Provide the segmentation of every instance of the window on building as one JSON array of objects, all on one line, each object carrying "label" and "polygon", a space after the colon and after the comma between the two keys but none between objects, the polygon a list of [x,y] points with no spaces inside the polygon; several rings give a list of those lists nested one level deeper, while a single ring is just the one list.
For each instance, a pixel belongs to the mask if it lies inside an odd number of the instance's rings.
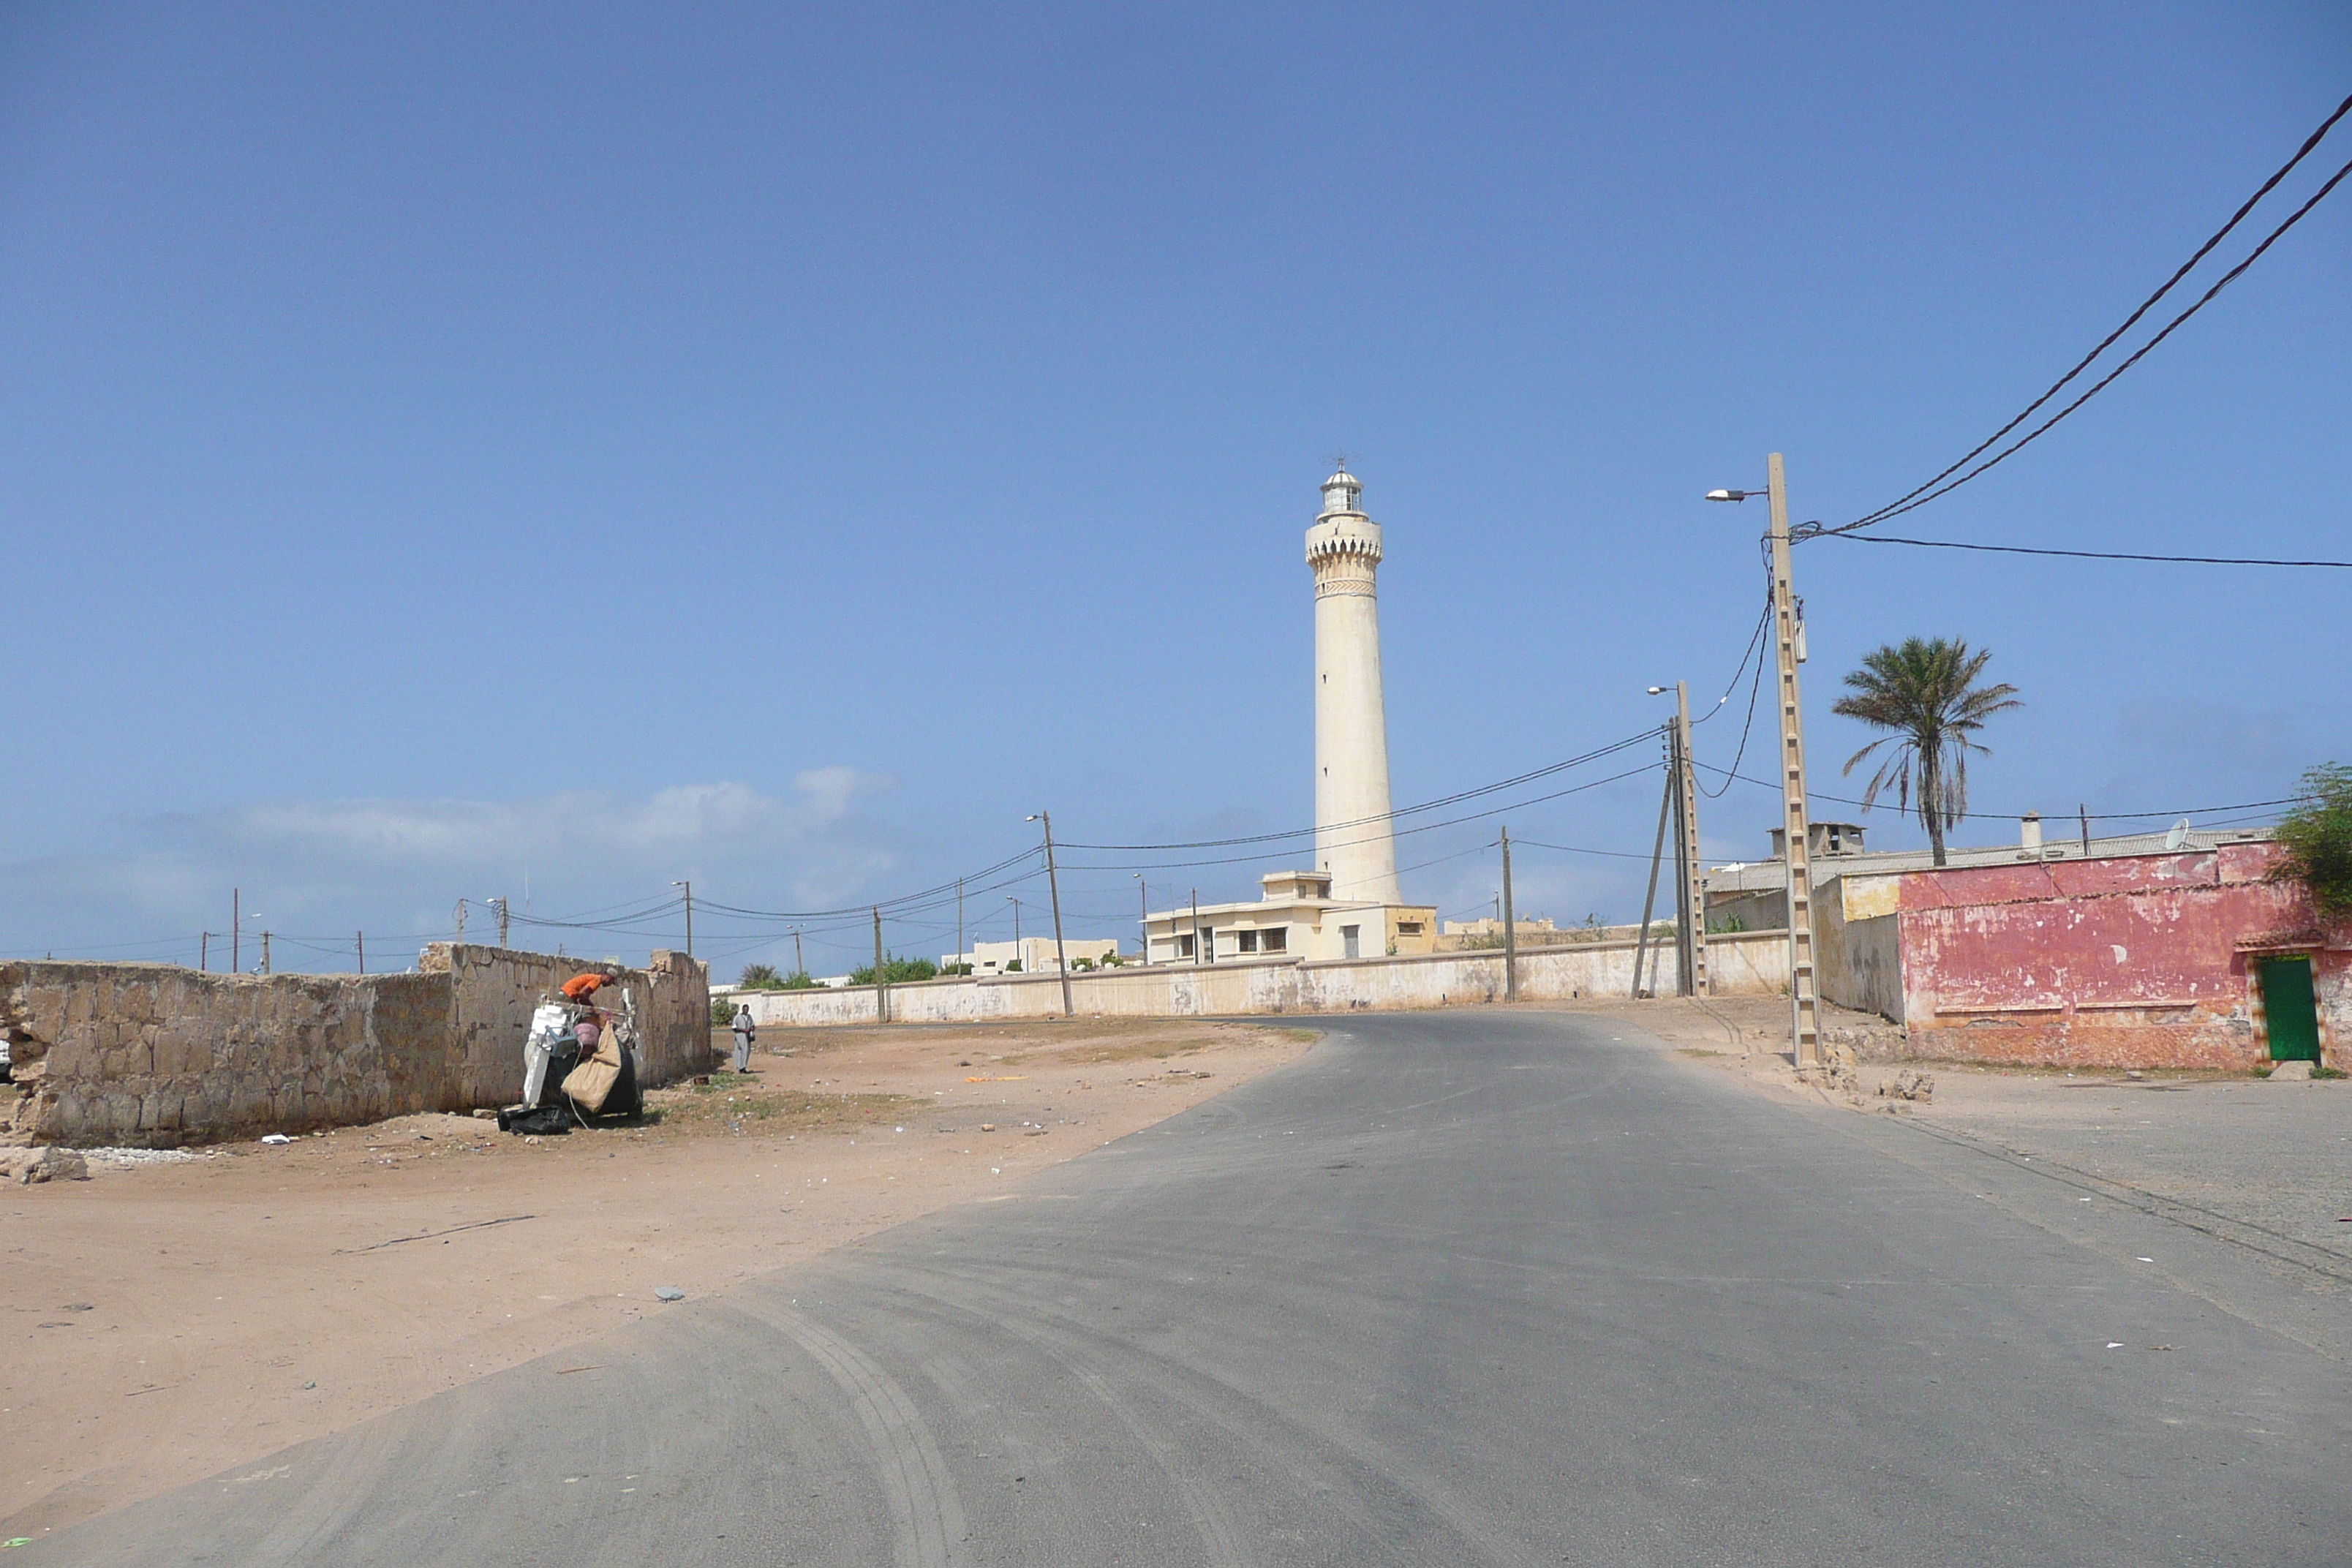
[{"label": "window on building", "polygon": [[1262,951],[1269,952],[1277,952],[1286,951],[1286,929],[1272,929],[1262,932]]},{"label": "window on building", "polygon": [[1423,922],[1416,921],[1399,921],[1397,927],[1398,934],[1402,936],[1418,936],[1423,932]]},{"label": "window on building", "polygon": [[1258,931],[1248,929],[1244,929],[1236,932],[1237,950],[1242,952],[1254,952],[1258,951]]},{"label": "window on building", "polygon": [[1189,959],[1194,955],[1194,938],[1188,934],[1179,934],[1175,939],[1176,953],[1179,958]]}]

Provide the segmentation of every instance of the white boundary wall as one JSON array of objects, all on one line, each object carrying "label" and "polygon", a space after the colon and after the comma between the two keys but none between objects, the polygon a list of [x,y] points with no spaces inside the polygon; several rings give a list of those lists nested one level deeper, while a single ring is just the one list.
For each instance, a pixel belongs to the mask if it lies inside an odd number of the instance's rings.
[{"label": "white boundary wall", "polygon": [[[1257,960],[1205,964],[1131,966],[1071,976],[1074,1006],[1081,1015],[1111,1016],[1234,1016],[1427,1008],[1499,1002],[1504,989],[1504,954],[1491,950],[1345,961]],[[1057,1016],[1063,1007],[1058,977],[1046,973],[940,979],[887,987],[888,1021],[952,1023]],[[1630,996],[1636,944],[1611,942],[1527,951],[1517,955],[1522,1001]],[[1788,933],[1768,931],[1709,937],[1707,951],[1715,994],[1774,994],[1787,989]],[[867,1024],[878,1021],[874,986],[736,993],[762,1027]],[[1643,989],[1670,994],[1675,984],[1674,946],[1653,942]]]}]

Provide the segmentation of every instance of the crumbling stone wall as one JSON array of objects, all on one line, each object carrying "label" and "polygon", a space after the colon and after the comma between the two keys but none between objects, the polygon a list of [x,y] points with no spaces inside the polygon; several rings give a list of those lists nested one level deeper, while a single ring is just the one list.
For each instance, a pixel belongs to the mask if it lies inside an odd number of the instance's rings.
[{"label": "crumbling stone wall", "polygon": [[449,984],[446,976],[247,976],[198,973],[176,966],[51,962],[0,963],[0,1026],[10,1035],[13,1084],[0,1089],[0,1142],[169,1146],[262,1130],[288,1131],[365,1121],[415,1110],[464,1109],[466,1101],[446,1046]]},{"label": "crumbling stone wall", "polygon": [[39,961],[0,964],[0,1027],[10,1040],[13,1083],[0,1086],[0,1144],[167,1146],[376,1121],[399,1114],[509,1104],[520,1097],[528,1016],[541,996],[587,968],[614,973],[636,998],[642,1079],[649,1088],[710,1066],[708,969],[681,954],[656,952],[645,971],[504,949],[438,944],[426,950],[415,974],[246,976],[195,973],[177,966]]},{"label": "crumbling stone wall", "polygon": [[533,1008],[581,973],[604,973],[630,992],[638,1015],[640,1073],[648,1087],[709,1069],[711,1061],[708,966],[679,953],[656,949],[646,969],[476,944],[434,943],[425,949],[418,963],[421,972],[450,975],[453,984],[449,1017],[451,1037],[468,1104],[492,1106],[512,1103],[521,1096],[524,1068],[520,1051]]}]

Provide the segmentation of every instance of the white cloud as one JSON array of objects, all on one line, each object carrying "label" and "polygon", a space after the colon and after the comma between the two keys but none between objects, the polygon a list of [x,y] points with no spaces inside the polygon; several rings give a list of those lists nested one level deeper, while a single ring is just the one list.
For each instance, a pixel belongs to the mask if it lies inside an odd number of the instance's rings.
[{"label": "white cloud", "polygon": [[7,952],[37,952],[163,932],[225,928],[231,888],[281,931],[386,931],[412,938],[442,923],[457,899],[504,895],[549,917],[636,899],[665,899],[672,879],[693,879],[698,895],[747,907],[826,907],[872,896],[902,862],[895,831],[866,814],[868,804],[895,787],[895,780],[837,765],[800,773],[786,794],[770,794],[739,782],[677,784],[643,796],[581,790],[511,801],[377,799],[273,802],[125,824],[136,842],[0,866],[0,942]]}]

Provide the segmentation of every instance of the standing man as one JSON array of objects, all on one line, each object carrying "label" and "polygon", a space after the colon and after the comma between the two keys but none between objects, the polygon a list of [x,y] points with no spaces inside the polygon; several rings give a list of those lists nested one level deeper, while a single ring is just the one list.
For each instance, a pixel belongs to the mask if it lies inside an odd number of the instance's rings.
[{"label": "standing man", "polygon": [[730,1026],[735,1038],[733,1070],[740,1075],[751,1072],[750,1058],[756,1029],[748,1004],[740,1004]]}]

